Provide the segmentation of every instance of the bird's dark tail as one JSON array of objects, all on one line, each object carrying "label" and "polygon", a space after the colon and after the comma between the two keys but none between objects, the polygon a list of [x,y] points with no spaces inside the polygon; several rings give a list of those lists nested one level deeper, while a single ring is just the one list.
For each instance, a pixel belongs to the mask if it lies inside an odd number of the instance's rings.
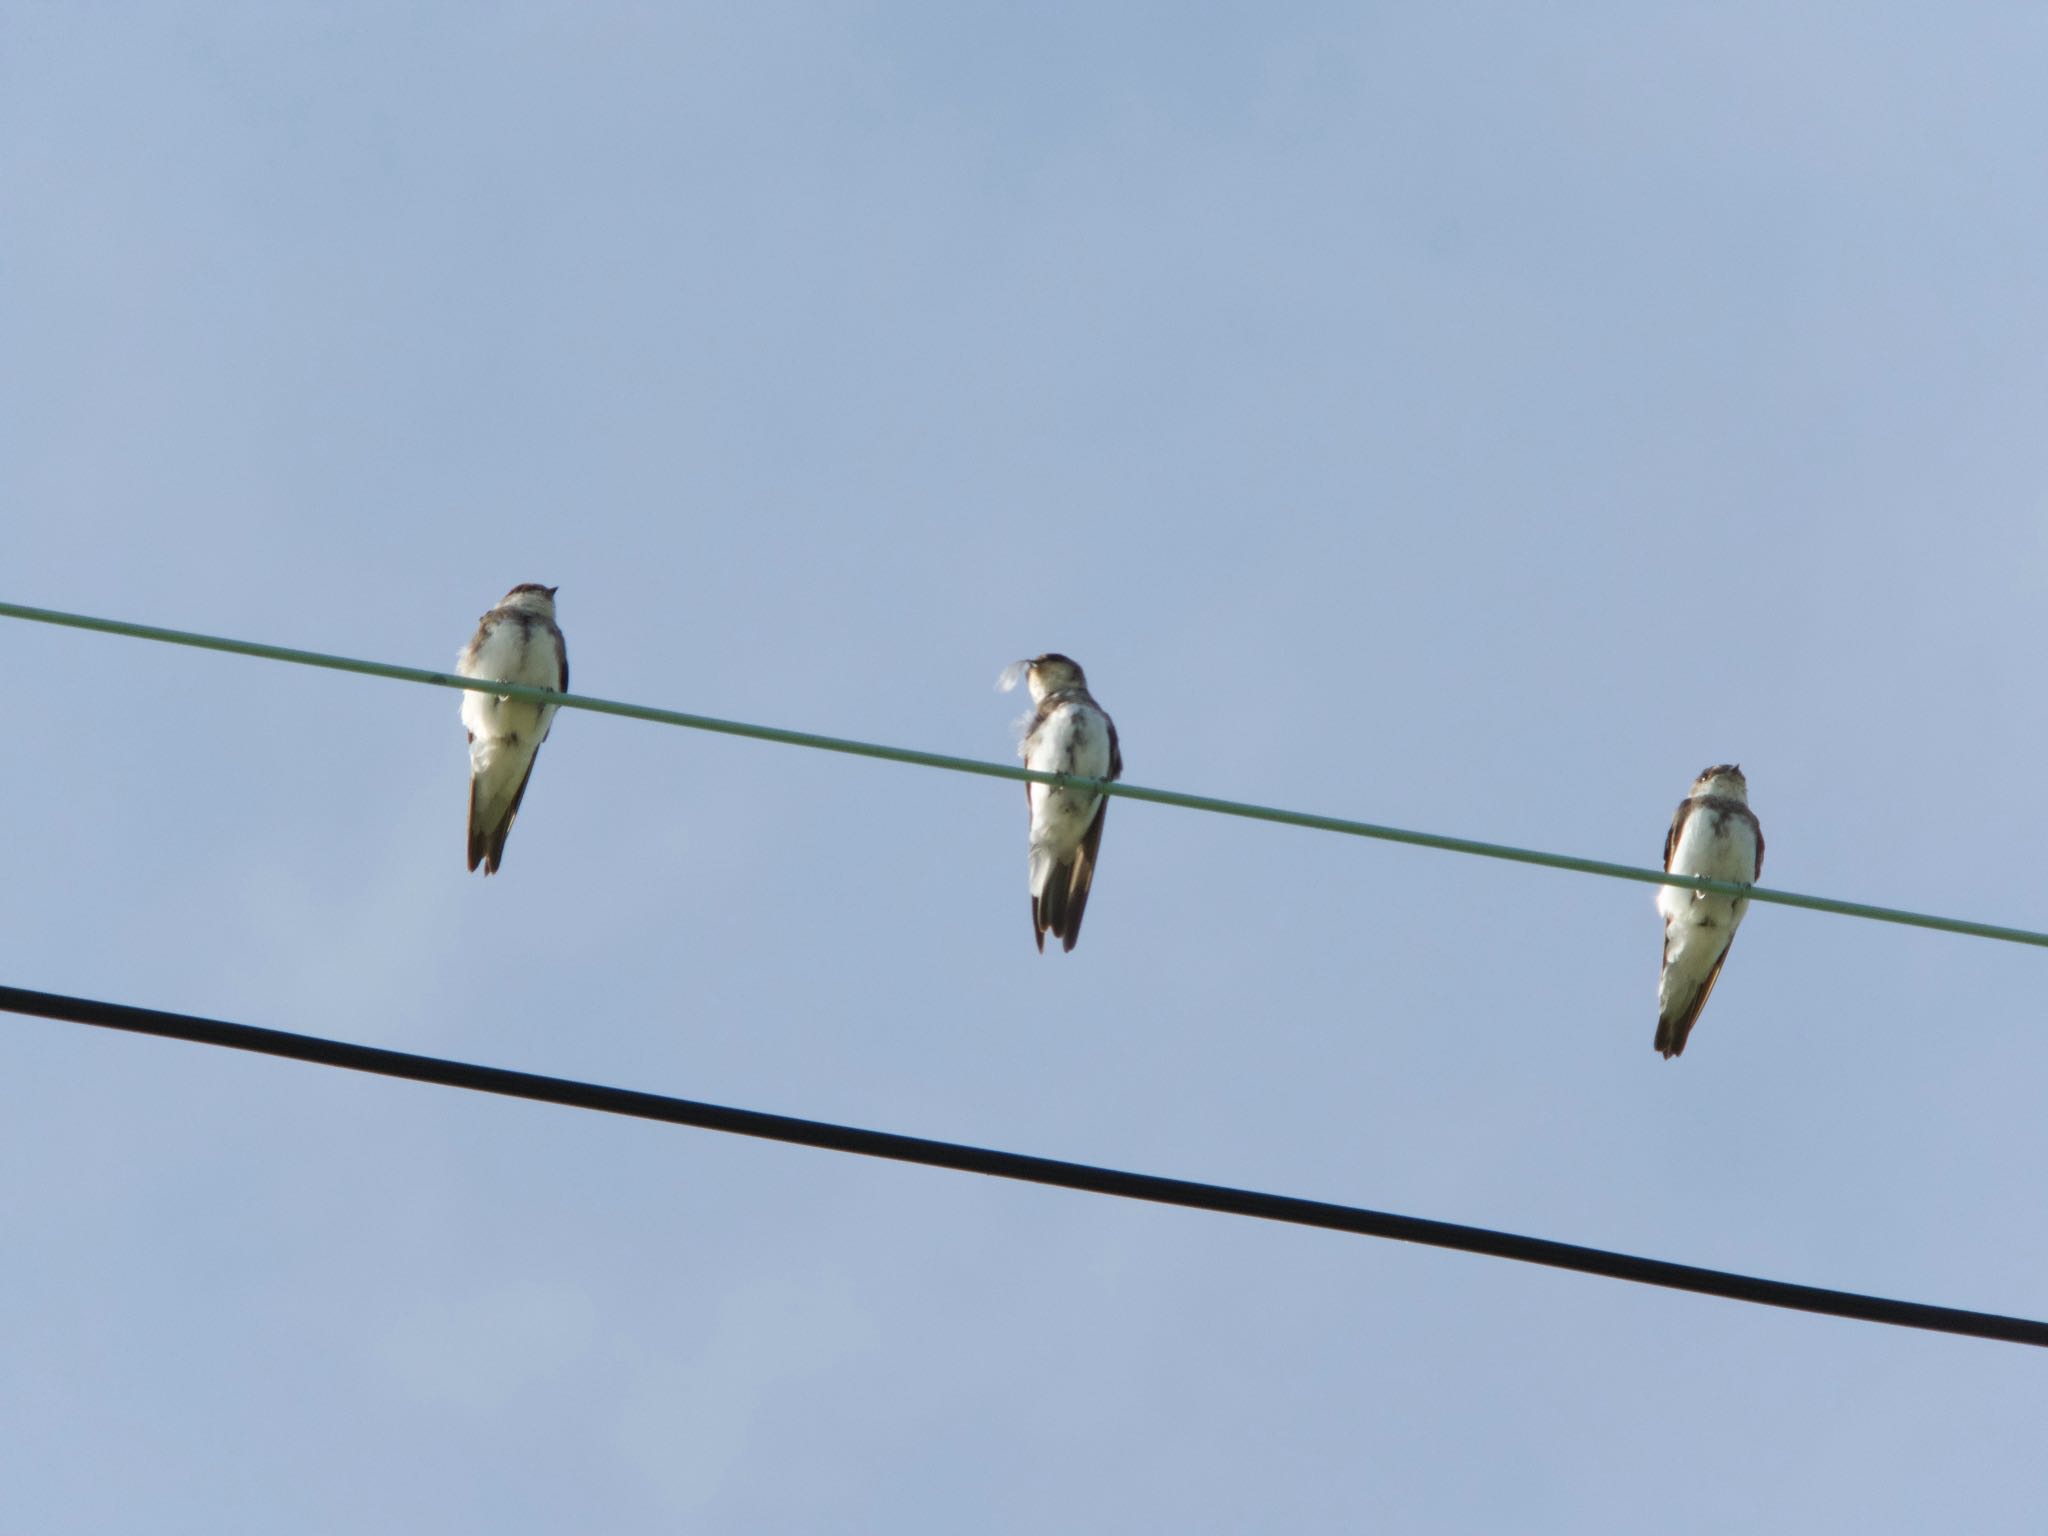
[{"label": "bird's dark tail", "polygon": [[1670,999],[1660,1013],[1654,1046],[1667,1060],[1682,1054],[1690,1034],[1715,986],[1732,944],[1731,940],[1694,994],[1688,999]]},{"label": "bird's dark tail", "polygon": [[535,756],[528,761],[525,772],[508,802],[501,805],[479,805],[478,789],[481,776],[473,774],[471,788],[468,840],[469,869],[473,871],[482,863],[486,875],[496,874],[500,866],[511,827],[517,816],[537,758],[537,748]]},{"label": "bird's dark tail", "polygon": [[[1041,894],[1034,901],[1034,923],[1041,952],[1044,946],[1044,935],[1050,933],[1056,938],[1065,939],[1069,932],[1069,898],[1074,870],[1071,861],[1055,863],[1047,874]],[[1070,950],[1072,945],[1069,939],[1065,946]]]},{"label": "bird's dark tail", "polygon": [[1667,1060],[1682,1054],[1692,1024],[1698,1015],[1696,1009],[1689,1018],[1659,1018],[1653,1047]]},{"label": "bird's dark tail", "polygon": [[479,815],[477,778],[473,775],[470,790],[467,827],[467,868],[474,873],[484,856],[485,848],[485,838]]}]

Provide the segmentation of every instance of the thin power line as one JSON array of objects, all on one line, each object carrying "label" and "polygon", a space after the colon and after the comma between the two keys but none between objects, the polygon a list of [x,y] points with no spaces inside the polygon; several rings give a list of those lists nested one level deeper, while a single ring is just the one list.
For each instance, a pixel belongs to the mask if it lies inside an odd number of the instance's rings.
[{"label": "thin power line", "polygon": [[1537,1238],[1293,1197],[1168,1178],[742,1109],[148,1009],[0,986],[0,1010],[292,1059],[342,1069],[854,1154],[1169,1205],[1422,1244],[1798,1311],[2029,1345],[2048,1346],[2048,1323],[1764,1279]]},{"label": "thin power line", "polygon": [[2048,933],[1782,890],[1666,873],[1661,869],[1623,864],[1117,782],[1080,779],[998,763],[724,719],[524,685],[466,678],[454,674],[0,602],[0,618],[11,618],[457,690],[474,691],[707,732],[1001,779],[1084,786],[1117,797],[1229,816],[1642,883],[1749,897],[1755,901],[2038,947],[2048,947]]}]

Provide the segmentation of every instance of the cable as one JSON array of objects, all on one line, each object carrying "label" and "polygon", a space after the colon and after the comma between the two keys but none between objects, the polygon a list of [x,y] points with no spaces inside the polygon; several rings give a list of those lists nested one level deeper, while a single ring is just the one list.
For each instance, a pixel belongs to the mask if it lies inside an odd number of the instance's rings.
[{"label": "cable", "polygon": [[1229,816],[1643,883],[1747,897],[1754,901],[2031,946],[2048,947],[2048,933],[1757,886],[1668,873],[1663,870],[1566,855],[1135,785],[1039,772],[1022,767],[715,718],[594,697],[420,669],[0,602],[0,617],[16,619],[459,690],[474,691],[696,730],[1002,779],[1084,787],[1112,796]]},{"label": "cable", "polygon": [[1293,1197],[1168,1178],[729,1107],[148,1009],[0,986],[0,1010],[279,1057],[360,1072],[859,1155],[1169,1205],[1422,1244],[1780,1308],[2040,1347],[2048,1346],[2048,1322],[1942,1307],[1753,1277],[1537,1238]]}]

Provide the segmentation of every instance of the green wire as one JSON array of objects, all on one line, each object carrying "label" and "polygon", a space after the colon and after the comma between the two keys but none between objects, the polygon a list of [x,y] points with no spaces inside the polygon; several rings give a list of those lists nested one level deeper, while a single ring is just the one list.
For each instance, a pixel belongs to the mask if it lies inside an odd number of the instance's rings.
[{"label": "green wire", "polygon": [[1045,773],[1016,766],[722,719],[589,696],[227,638],[0,602],[2,617],[453,689],[470,691],[709,732],[1000,779],[1087,788],[1113,796],[1205,812],[1637,882],[1748,897],[1754,901],[2038,947],[2048,947],[2048,933],[1667,872],[1663,870],[1571,856],[1136,785]]}]

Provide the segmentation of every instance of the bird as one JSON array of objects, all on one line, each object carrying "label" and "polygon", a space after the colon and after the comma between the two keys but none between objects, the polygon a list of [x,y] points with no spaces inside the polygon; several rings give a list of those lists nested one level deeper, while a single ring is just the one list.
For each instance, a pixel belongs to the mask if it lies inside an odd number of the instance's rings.
[{"label": "bird", "polygon": [[[1748,898],[1660,885],[1655,902],[1665,922],[1658,1023],[1653,1046],[1668,1060],[1681,1054],[1720,973],[1736,931],[1748,907]],[[1695,779],[1690,795],[1678,807],[1666,839],[1664,865],[1666,872],[1752,885],[1763,871],[1764,839],[1758,820],[1748,804],[1746,779],[1739,765],[1725,764],[1707,768]]]},{"label": "bird", "polygon": [[[1029,883],[1033,937],[1042,954],[1048,932],[1070,953],[1077,943],[1098,857],[1108,797],[1090,790],[1026,782],[1029,813]],[[1063,654],[1046,653],[1006,669],[1000,687],[1013,687],[1020,676],[1027,680],[1035,707],[1019,748],[1027,769],[1104,780],[1120,778],[1123,766],[1116,727],[1090,693],[1082,666]]]},{"label": "bird", "polygon": [[[482,863],[486,877],[499,871],[509,830],[522,802],[540,745],[546,740],[558,706],[465,689],[461,707],[472,763],[468,823],[467,866],[473,873]],[[480,621],[476,633],[459,655],[456,669],[464,677],[515,683],[566,692],[569,673],[564,637],[555,620],[555,587],[525,582],[512,588]]]}]

